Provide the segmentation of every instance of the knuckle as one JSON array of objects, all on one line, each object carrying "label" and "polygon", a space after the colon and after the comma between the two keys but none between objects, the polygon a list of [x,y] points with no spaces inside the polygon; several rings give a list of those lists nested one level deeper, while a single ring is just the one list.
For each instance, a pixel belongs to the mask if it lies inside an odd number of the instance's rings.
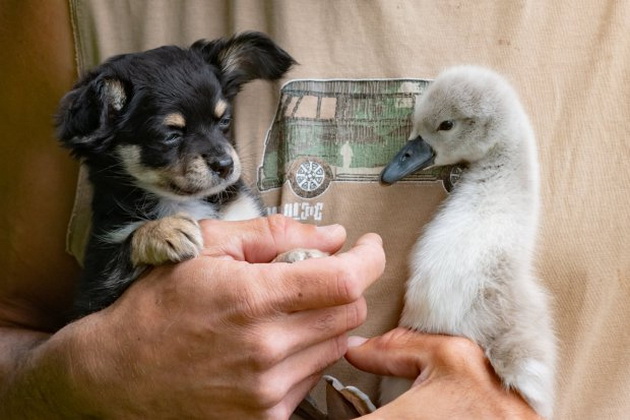
[{"label": "knuckle", "polygon": [[436,357],[448,365],[455,366],[466,366],[472,357],[483,357],[483,350],[476,344],[467,338],[461,337],[445,337],[436,348]]},{"label": "knuckle", "polygon": [[318,318],[315,322],[311,327],[313,329],[319,332],[327,332],[336,330],[337,320],[335,314],[331,313],[326,313]]},{"label": "knuckle", "polygon": [[347,338],[345,334],[335,338],[333,342],[333,352],[334,356],[331,364],[335,362],[345,355],[344,354],[347,352]]},{"label": "knuckle", "polygon": [[343,302],[350,303],[355,301],[362,296],[363,290],[354,270],[353,270],[346,266],[342,266],[339,270],[336,281],[337,288],[337,292]]},{"label": "knuckle", "polygon": [[[229,313],[229,321],[234,325],[244,329],[249,329],[256,328],[256,324],[259,322],[262,312],[257,302],[253,299],[249,299],[245,298],[232,306],[232,308],[228,309]],[[260,347],[260,345],[256,343],[256,347]]]},{"label": "knuckle", "polygon": [[389,352],[397,348],[403,347],[410,344],[416,332],[402,327],[398,327],[380,336],[373,340],[373,345],[381,352]]},{"label": "knuckle", "polygon": [[330,351],[326,353],[330,356],[322,360],[321,366],[319,367],[318,372],[320,372],[326,369],[335,363],[344,356],[347,350],[347,336],[344,334],[333,338],[330,342]]},{"label": "knuckle", "polygon": [[286,357],[282,341],[277,338],[269,336],[264,336],[256,342],[253,347],[253,352],[251,360],[254,370],[258,372],[265,372],[270,370],[281,362]]},{"label": "knuckle", "polygon": [[291,218],[287,217],[281,214],[275,214],[268,216],[265,220],[267,221],[268,227],[271,232],[281,233],[283,234],[287,229],[291,223],[296,222]]},{"label": "knuckle", "polygon": [[366,302],[364,298],[361,298],[352,304],[348,305],[346,312],[347,328],[350,329],[356,328],[364,323],[367,317],[367,306]]},{"label": "knuckle", "polygon": [[274,375],[260,375],[252,380],[249,391],[249,398],[253,405],[259,409],[269,410],[270,409],[277,406],[284,398],[288,392],[288,389],[283,379]]}]

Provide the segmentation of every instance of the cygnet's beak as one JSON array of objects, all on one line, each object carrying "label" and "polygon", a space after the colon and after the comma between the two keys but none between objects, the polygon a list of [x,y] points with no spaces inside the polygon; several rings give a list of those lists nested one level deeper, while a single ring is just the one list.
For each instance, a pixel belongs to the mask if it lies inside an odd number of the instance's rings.
[{"label": "cygnet's beak", "polygon": [[429,144],[428,144],[419,136],[414,139],[408,141],[405,145],[396,155],[388,165],[382,171],[380,177],[381,182],[387,185],[391,185],[406,176],[417,171],[433,165],[435,157],[435,153]]}]

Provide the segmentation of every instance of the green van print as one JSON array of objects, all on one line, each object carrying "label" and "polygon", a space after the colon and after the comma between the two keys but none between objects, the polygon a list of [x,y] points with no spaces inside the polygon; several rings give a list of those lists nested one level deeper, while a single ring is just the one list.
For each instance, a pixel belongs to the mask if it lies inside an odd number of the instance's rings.
[{"label": "green van print", "polygon": [[[332,182],[378,182],[380,173],[406,141],[411,130],[411,117],[417,96],[422,94],[430,81],[419,79],[383,79],[349,80],[335,79],[331,80],[300,80],[290,81],[282,87],[280,99],[274,120],[266,136],[262,165],[258,169],[258,189],[264,191],[281,187],[287,180],[297,196],[304,198],[314,198],[323,193]],[[457,167],[430,168],[408,176],[402,182],[441,182],[449,192],[462,169]]]}]

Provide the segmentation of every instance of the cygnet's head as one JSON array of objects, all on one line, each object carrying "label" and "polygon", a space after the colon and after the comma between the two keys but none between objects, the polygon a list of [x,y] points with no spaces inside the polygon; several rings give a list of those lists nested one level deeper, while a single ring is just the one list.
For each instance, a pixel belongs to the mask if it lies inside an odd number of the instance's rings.
[{"label": "cygnet's head", "polygon": [[390,184],[413,172],[433,166],[442,166],[467,162],[471,163],[482,159],[504,136],[515,116],[514,112],[520,108],[518,99],[513,89],[502,77],[490,70],[474,66],[462,66],[449,69],[440,74],[417,101],[413,118],[413,128],[408,142],[398,153],[381,174],[381,179],[385,184]]}]

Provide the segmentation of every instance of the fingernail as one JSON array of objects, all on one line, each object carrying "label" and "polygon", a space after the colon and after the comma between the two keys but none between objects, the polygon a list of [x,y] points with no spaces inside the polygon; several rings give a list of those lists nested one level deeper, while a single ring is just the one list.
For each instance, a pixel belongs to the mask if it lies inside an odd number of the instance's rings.
[{"label": "fingernail", "polygon": [[368,339],[364,337],[356,336],[352,336],[348,337],[347,342],[348,347],[358,347],[362,345],[366,342],[368,341]]}]

